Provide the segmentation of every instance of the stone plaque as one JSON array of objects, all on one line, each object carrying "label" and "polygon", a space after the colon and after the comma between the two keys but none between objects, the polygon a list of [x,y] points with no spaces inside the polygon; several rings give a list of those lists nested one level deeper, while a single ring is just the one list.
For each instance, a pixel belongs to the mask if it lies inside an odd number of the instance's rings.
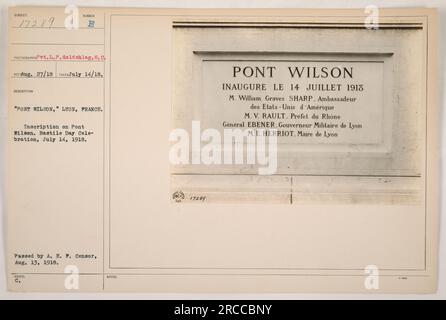
[{"label": "stone plaque", "polygon": [[[257,28],[214,22],[211,27],[206,23],[174,23],[174,47],[173,127],[185,129],[193,137],[192,123],[198,123],[201,131],[218,132],[218,138],[224,139],[229,131],[242,131],[247,138],[222,142],[220,149],[214,150],[223,161],[205,164],[199,161],[207,141],[194,142],[195,151],[191,150],[189,163],[180,163],[172,167],[172,189],[190,190],[195,195],[209,194],[206,199],[222,201],[284,201],[315,200],[348,202],[357,201],[377,201],[376,197],[383,197],[385,202],[418,202],[421,196],[417,195],[422,171],[425,122],[423,76],[423,65],[416,62],[425,59],[422,34],[418,28],[402,24],[397,27],[375,31],[359,28],[348,29],[322,28],[279,28],[275,26]],[[249,137],[274,138],[277,145],[276,183],[270,185],[270,194],[281,195],[277,198],[271,196],[258,198],[251,190],[264,191],[258,178],[249,183],[252,175],[257,175],[260,165],[249,161]],[[347,177],[357,177],[360,185],[368,186],[343,191],[341,195],[327,197],[320,178],[311,182],[312,177],[325,177],[331,185],[342,184]],[[217,175],[241,179],[237,196],[226,190]],[[237,148],[244,154],[237,158],[225,155]],[[375,193],[375,197],[357,196],[357,191]],[[392,188],[382,191],[382,181],[392,184]],[[298,191],[297,197],[291,200],[292,194]],[[336,194],[335,189],[328,192]]]},{"label": "stone plaque", "polygon": [[204,59],[202,67],[203,83],[201,110],[203,118],[203,125],[214,128],[238,128],[255,130],[261,128],[276,129],[279,143],[294,144],[330,144],[347,145],[351,144],[372,145],[382,144],[384,138],[383,125],[384,108],[383,69],[383,61],[323,60],[268,60]]}]

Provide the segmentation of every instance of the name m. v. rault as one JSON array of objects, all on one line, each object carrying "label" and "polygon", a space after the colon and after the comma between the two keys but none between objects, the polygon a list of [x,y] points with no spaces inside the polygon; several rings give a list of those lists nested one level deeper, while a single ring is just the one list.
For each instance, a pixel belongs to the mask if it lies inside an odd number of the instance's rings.
[{"label": "name m. v. rault", "polygon": [[[295,66],[287,66],[286,68],[291,78],[310,78],[315,79],[319,78],[323,79],[328,78],[336,79],[343,78],[353,78],[353,67],[341,66]],[[277,66],[242,66],[234,65],[232,68],[232,77],[235,78],[241,77],[248,78],[273,78],[278,69]]]}]

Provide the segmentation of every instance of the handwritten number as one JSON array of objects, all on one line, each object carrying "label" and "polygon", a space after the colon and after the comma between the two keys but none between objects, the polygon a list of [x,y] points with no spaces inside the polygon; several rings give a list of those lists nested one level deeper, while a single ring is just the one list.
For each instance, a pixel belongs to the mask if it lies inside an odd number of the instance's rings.
[{"label": "handwritten number", "polygon": [[47,26],[49,28],[51,28],[53,25],[55,21],[55,17],[51,17],[47,19],[45,18],[44,18],[41,20],[36,19],[34,20],[25,19],[21,20],[19,26],[18,24],[18,28],[39,28],[37,27],[43,28]]}]

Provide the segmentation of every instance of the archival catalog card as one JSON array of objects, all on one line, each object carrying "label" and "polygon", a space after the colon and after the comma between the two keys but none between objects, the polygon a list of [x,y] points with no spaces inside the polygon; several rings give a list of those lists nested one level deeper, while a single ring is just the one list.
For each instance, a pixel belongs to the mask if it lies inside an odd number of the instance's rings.
[{"label": "archival catalog card", "polygon": [[217,9],[213,10],[50,7],[18,7],[9,8],[8,66],[7,207],[7,258],[8,286],[11,291],[77,291],[200,292],[383,292],[420,293],[435,292],[437,285],[438,162],[437,116],[437,15],[434,9],[327,10],[269,9]]}]

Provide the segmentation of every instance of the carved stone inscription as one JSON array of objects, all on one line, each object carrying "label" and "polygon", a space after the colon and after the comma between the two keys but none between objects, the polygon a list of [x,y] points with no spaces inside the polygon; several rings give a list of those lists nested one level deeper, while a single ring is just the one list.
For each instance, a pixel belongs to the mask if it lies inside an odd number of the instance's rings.
[{"label": "carved stone inscription", "polygon": [[250,129],[258,134],[257,129],[275,129],[279,143],[294,144],[305,144],[376,145],[383,142],[383,116],[384,111],[383,94],[383,79],[384,65],[382,61],[290,60],[257,60],[203,59],[201,71],[201,112],[204,125],[221,130],[228,128]]}]

